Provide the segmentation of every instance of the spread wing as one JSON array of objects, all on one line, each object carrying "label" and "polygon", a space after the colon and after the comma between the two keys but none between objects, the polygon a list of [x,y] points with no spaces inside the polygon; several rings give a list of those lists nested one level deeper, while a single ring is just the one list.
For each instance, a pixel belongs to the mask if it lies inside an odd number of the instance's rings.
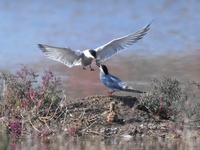
[{"label": "spread wing", "polygon": [[143,38],[143,37],[147,32],[150,28],[150,24],[152,23],[150,23],[143,28],[131,34],[118,38],[115,39],[111,41],[106,44],[95,49],[97,53],[97,60],[101,61],[100,62],[104,61],[108,59],[114,55],[132,45],[138,41],[139,40]]},{"label": "spread wing", "polygon": [[71,68],[72,66],[81,65],[81,62],[80,62],[82,54],[84,54],[81,51],[77,50],[76,51],[69,48],[63,48],[51,46],[48,45],[38,44],[38,46],[42,51],[46,57],[53,60],[58,61],[66,65]]}]

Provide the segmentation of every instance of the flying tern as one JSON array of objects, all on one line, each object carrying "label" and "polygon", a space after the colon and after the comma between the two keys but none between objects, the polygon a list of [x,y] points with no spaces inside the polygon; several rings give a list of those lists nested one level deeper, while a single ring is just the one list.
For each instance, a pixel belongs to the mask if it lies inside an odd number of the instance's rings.
[{"label": "flying tern", "polygon": [[96,61],[96,63],[100,63],[108,59],[119,52],[124,50],[138,41],[143,38],[143,37],[147,32],[150,28],[150,27],[151,22],[144,27],[131,34],[118,38],[112,40],[106,44],[99,47],[95,49],[88,49],[83,51],[77,50],[72,50],[71,48],[67,47],[64,48],[41,44],[38,44],[38,46],[42,51],[46,57],[53,60],[58,61],[66,65],[71,68],[71,67],[81,65],[85,70],[85,66],[90,66],[91,71],[95,70],[93,69],[92,69],[91,65],[93,61]]}]

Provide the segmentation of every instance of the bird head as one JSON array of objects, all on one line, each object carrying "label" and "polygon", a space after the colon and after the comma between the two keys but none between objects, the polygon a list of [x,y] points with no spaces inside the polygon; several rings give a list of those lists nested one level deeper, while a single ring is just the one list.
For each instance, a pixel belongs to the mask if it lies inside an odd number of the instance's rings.
[{"label": "bird head", "polygon": [[93,60],[96,60],[96,51],[91,49],[90,51],[89,49],[90,57],[93,58]]},{"label": "bird head", "polygon": [[99,64],[100,71],[104,73],[106,76],[108,74],[108,70],[106,66],[104,65]]}]

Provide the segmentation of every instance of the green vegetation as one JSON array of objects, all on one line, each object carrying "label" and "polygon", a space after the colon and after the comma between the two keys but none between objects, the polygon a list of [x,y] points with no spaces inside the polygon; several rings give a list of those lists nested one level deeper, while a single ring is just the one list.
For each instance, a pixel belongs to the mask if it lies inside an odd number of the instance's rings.
[{"label": "green vegetation", "polygon": [[193,101],[191,103],[191,100],[195,98],[194,90],[195,84],[193,83],[186,83],[185,85],[181,85],[181,83],[176,79],[165,77],[161,80],[155,79],[152,80],[152,87],[151,91],[141,95],[141,97],[139,103],[139,107],[141,108],[145,108],[152,116],[156,116],[160,119],[169,119],[175,121],[184,121],[185,117],[190,118],[194,115],[197,114],[198,108],[194,108],[196,107],[198,103]]}]

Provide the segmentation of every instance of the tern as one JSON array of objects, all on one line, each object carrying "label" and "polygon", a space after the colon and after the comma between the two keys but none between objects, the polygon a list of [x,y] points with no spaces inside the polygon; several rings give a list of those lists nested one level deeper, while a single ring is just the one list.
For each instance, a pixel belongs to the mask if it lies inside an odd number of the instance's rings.
[{"label": "tern", "polygon": [[118,38],[112,40],[104,45],[101,46],[95,49],[88,49],[83,51],[77,50],[72,50],[71,48],[67,47],[64,48],[41,44],[38,44],[38,46],[42,51],[46,57],[53,60],[58,61],[66,65],[71,68],[71,67],[81,65],[85,71],[85,66],[90,66],[91,71],[95,70],[91,67],[92,62],[96,60],[96,63],[100,63],[108,59],[114,55],[127,48],[135,43],[139,40],[143,38],[143,37],[147,32],[150,28],[150,26],[151,22],[144,27],[131,34]]},{"label": "tern", "polygon": [[107,67],[105,65],[99,64],[98,65],[100,69],[100,73],[99,74],[100,80],[104,85],[110,89],[111,90],[107,93],[110,95],[116,91],[124,91],[129,92],[142,93],[146,93],[143,91],[135,90],[134,88],[128,85],[120,79],[117,77],[109,73]]}]

